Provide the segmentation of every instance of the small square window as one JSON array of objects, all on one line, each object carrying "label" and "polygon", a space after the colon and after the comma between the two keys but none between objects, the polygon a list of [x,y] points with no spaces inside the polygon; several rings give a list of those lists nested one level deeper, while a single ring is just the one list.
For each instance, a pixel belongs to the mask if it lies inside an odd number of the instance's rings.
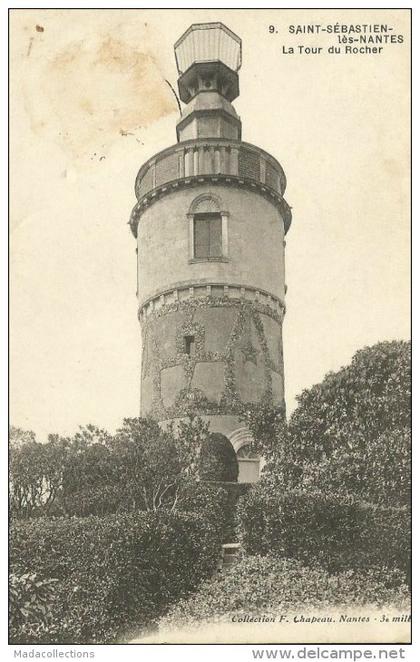
[{"label": "small square window", "polygon": [[184,336],[184,353],[190,356],[193,356],[195,352],[195,337],[193,336]]}]

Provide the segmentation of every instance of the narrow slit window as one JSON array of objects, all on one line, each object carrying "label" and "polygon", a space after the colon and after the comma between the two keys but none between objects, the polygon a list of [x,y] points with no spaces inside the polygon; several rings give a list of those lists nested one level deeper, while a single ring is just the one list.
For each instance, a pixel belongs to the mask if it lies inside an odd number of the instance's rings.
[{"label": "narrow slit window", "polygon": [[222,257],[222,221],[221,214],[217,213],[207,213],[203,214],[194,214],[194,258],[203,258]]},{"label": "narrow slit window", "polygon": [[190,356],[194,355],[195,351],[195,337],[193,336],[185,336],[184,339],[184,353]]}]

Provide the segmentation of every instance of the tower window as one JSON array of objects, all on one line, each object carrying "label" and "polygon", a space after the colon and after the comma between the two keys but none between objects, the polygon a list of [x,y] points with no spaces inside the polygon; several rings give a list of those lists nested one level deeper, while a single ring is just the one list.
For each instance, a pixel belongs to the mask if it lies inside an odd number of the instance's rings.
[{"label": "tower window", "polygon": [[184,336],[184,353],[190,356],[194,355],[195,351],[195,337],[193,336]]},{"label": "tower window", "polygon": [[241,446],[239,450],[237,452],[237,457],[241,459],[258,459],[258,455],[257,454],[252,448],[251,444],[246,444],[242,446]]},{"label": "tower window", "polygon": [[201,258],[222,257],[222,218],[220,213],[199,213],[194,215],[194,258]]}]

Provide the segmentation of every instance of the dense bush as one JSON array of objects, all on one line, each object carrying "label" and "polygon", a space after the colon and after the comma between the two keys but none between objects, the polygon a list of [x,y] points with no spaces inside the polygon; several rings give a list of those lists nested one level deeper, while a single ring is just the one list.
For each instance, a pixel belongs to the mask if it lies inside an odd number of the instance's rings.
[{"label": "dense bush", "polygon": [[333,575],[318,567],[309,568],[294,560],[282,560],[272,557],[261,557],[255,556],[244,559],[213,580],[204,582],[194,595],[177,603],[160,622],[160,629],[165,630],[184,626],[199,625],[204,622],[214,622],[221,619],[225,620],[233,615],[250,614],[273,616],[302,607],[313,607],[324,608],[367,605],[409,607],[409,593],[400,571],[391,571],[385,572],[379,568],[356,571],[348,571]]},{"label": "dense bush", "polygon": [[385,433],[392,430],[401,430],[410,426],[411,420],[411,350],[410,343],[401,341],[380,342],[355,353],[350,364],[333,373],[329,373],[321,383],[303,391],[297,398],[298,404],[290,419],[289,430],[295,445],[295,452],[305,459],[320,460],[334,448],[340,448],[345,451],[363,450]]},{"label": "dense bush", "polygon": [[202,480],[208,481],[237,482],[239,469],[236,454],[230,441],[221,433],[210,433],[208,437],[203,443],[201,448],[199,472]]},{"label": "dense bush", "polygon": [[195,481],[186,481],[180,490],[177,507],[181,512],[198,513],[208,522],[221,530],[223,538],[226,527],[226,523],[229,515],[229,496],[227,491],[223,486],[219,486],[212,483],[209,484]]},{"label": "dense bush", "polygon": [[[251,485],[246,483],[220,483],[220,485],[227,494],[225,506],[224,531],[224,538],[223,542],[230,543],[235,542],[239,540],[239,523],[237,515],[237,506],[242,495],[246,494],[251,487]],[[217,488],[218,483],[212,484]]]},{"label": "dense bush", "polygon": [[45,516],[75,516],[102,515],[125,511],[175,509],[181,487],[186,480],[197,480],[200,451],[201,446],[208,436],[208,423],[191,416],[175,425],[167,425],[164,431],[155,420],[148,418],[124,419],[122,425],[114,435],[92,425],[81,427],[77,433],[69,438],[50,434],[47,443],[38,443],[33,433],[14,428],[10,428],[10,504],[12,517],[23,518]]},{"label": "dense bush", "polygon": [[360,487],[360,496],[374,503],[393,505],[409,505],[411,501],[411,429],[407,427],[402,427],[392,430],[387,430],[371,442],[367,450],[360,459],[360,468],[361,478],[357,482]]},{"label": "dense bush", "polygon": [[411,448],[410,423],[410,343],[393,341],[380,343],[357,352],[348,366],[327,375],[323,381],[306,390],[297,398],[298,406],[286,424],[283,410],[264,407],[248,408],[242,416],[253,434],[255,449],[267,459],[260,482],[240,501],[238,511],[245,549],[252,554],[274,553],[281,558],[294,557],[308,563],[319,563],[332,572],[350,568],[368,568],[376,564],[389,568],[400,568],[408,578],[410,561],[410,452]]},{"label": "dense bush", "polygon": [[53,598],[49,605],[48,628],[37,627],[33,620],[21,622],[18,628],[12,631],[13,643],[88,643],[116,641],[133,622],[138,627],[149,625],[163,613],[171,603],[196,588],[199,583],[213,572],[219,559],[221,539],[219,529],[205,518],[195,514],[145,513],[79,518],[43,518],[15,522],[11,528],[10,551],[11,572],[18,577],[28,572],[35,573],[38,581],[56,579]]},{"label": "dense bush", "polygon": [[23,634],[32,639],[37,639],[47,633],[51,620],[50,605],[54,597],[54,590],[57,579],[40,580],[35,573],[26,573],[19,575],[11,573],[9,579],[9,616],[10,636],[12,640],[16,640]]},{"label": "dense bush", "polygon": [[[283,458],[282,470],[278,473],[274,467],[271,471],[271,476],[282,483],[282,491],[298,486],[306,490],[309,496],[312,490],[321,490],[326,493],[331,492],[343,498],[351,497],[386,507],[404,507],[410,505],[411,493],[411,431],[407,427],[399,430],[390,430],[383,433],[376,439],[372,440],[363,448],[357,445],[353,447],[335,447],[316,461],[298,456],[292,437],[287,438],[288,449]],[[265,476],[269,475],[270,471],[265,471]]]},{"label": "dense bush", "polygon": [[331,572],[335,572],[348,569],[365,568],[375,565],[401,569],[408,576],[410,561],[410,515],[408,507],[385,507],[318,491],[296,490],[280,493],[275,484],[270,484],[269,479],[264,479],[241,499],[238,508],[238,514],[241,524],[243,546],[249,554],[273,554],[279,557],[299,559],[307,565],[320,564]]},{"label": "dense bush", "polygon": [[411,394],[410,344],[402,341],[381,342],[357,352],[349,365],[327,375],[322,382],[305,390],[297,397],[298,405],[286,425],[284,410],[261,406],[247,407],[242,418],[253,434],[255,449],[267,460],[262,475],[269,475],[277,481],[279,491],[300,487],[310,490],[332,491],[343,496],[350,495],[374,503],[390,506],[406,506],[410,500],[410,462],[411,440],[410,432]]},{"label": "dense bush", "polygon": [[[21,517],[37,516],[41,514],[49,514],[56,498],[62,487],[63,473],[68,462],[68,448],[66,444],[53,438],[46,444],[38,443],[32,433],[26,433],[22,431],[20,435],[16,435],[16,429],[12,428],[11,433],[9,475],[10,508],[12,516]],[[23,443],[18,443],[20,438]]]},{"label": "dense bush", "polygon": [[50,515],[58,517],[64,514],[69,517],[84,517],[92,515],[99,516],[103,516],[113,514],[120,512],[129,512],[134,510],[132,494],[123,482],[118,485],[92,486],[87,486],[79,491],[75,491],[68,494],[61,494],[56,501],[50,511]]},{"label": "dense bush", "polygon": [[237,531],[236,508],[239,497],[247,492],[251,485],[242,483],[206,482],[188,482],[180,491],[179,499],[177,506],[180,511],[194,512],[199,513],[208,521],[212,523],[222,531],[222,538],[223,542],[234,542],[237,538]]}]

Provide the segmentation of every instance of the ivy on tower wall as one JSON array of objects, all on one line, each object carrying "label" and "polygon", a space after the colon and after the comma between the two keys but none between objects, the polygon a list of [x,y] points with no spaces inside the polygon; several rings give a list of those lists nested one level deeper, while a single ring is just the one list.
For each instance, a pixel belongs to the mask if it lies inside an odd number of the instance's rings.
[{"label": "ivy on tower wall", "polygon": [[[272,373],[277,373],[279,383],[283,384],[283,359],[281,349],[281,334],[282,316],[269,306],[258,302],[224,296],[203,296],[178,301],[163,306],[145,316],[140,315],[143,339],[142,376],[142,389],[152,389],[152,394],[148,393],[146,408],[142,403],[142,415],[150,414],[160,420],[184,416],[191,412],[199,415],[238,414],[246,402],[241,395],[241,381],[246,384],[250,402],[263,402],[267,404],[277,404],[283,401],[283,388],[273,390]],[[263,322],[261,316],[266,316],[275,321],[278,326],[277,356],[270,355]],[[170,379],[172,393],[165,395],[162,376],[167,369],[172,369]],[[194,336],[194,351],[190,356],[185,350],[185,336]],[[198,373],[197,365],[202,376],[200,389],[193,384]],[[218,331],[218,343],[209,337]],[[199,311],[210,311],[210,317],[204,317]],[[241,369],[247,371],[246,376],[241,380]],[[213,350],[207,349],[211,343]],[[141,400],[146,400],[144,392]],[[222,375],[220,383],[216,380]]]}]

